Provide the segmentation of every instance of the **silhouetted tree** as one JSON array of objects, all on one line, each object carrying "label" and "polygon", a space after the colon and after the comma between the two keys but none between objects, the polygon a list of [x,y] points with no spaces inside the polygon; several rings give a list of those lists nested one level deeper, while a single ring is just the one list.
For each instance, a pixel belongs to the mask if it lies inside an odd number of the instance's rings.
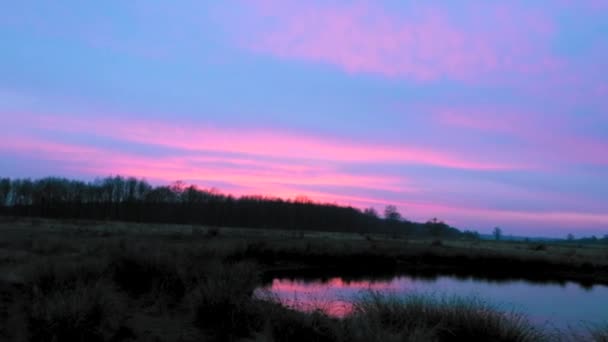
[{"label": "silhouetted tree", "polygon": [[389,205],[385,207],[384,213],[384,217],[386,220],[393,221],[400,221],[401,219],[401,215],[395,205]]},{"label": "silhouetted tree", "polygon": [[494,227],[492,235],[493,235],[495,240],[501,240],[503,233],[501,228],[499,227]]},{"label": "silhouetted tree", "polygon": [[567,241],[571,242],[575,240],[575,238],[573,234],[571,233],[570,232],[567,236]]},{"label": "silhouetted tree", "polygon": [[432,236],[437,238],[442,236],[447,225],[441,221],[440,221],[436,218],[434,218],[426,222],[427,229],[429,230],[431,236]]},{"label": "silhouetted tree", "polygon": [[0,206],[6,205],[11,188],[10,179],[6,178],[2,178],[1,180],[0,178]]},{"label": "silhouetted tree", "polygon": [[[403,220],[395,206],[387,206],[383,220],[372,207],[362,211],[356,208],[339,206],[335,204],[317,203],[305,197],[299,197],[292,201],[268,196],[245,196],[238,198],[220,193],[215,189],[202,189],[179,182],[166,186],[152,186],[144,180],[114,176],[87,182],[77,181],[60,178],[45,178],[33,181],[29,179],[0,179],[0,214],[20,216],[39,216],[53,218],[66,218],[144,222],[180,223],[275,229],[287,229],[395,233],[429,235],[427,225]],[[435,224],[444,236],[459,236],[460,232],[438,220]]]},{"label": "silhouetted tree", "polygon": [[374,218],[378,218],[379,216],[376,210],[372,207],[364,209],[364,214],[370,217]]},{"label": "silhouetted tree", "polygon": [[476,231],[465,230],[463,233],[463,237],[464,237],[467,239],[475,240],[479,240],[480,238],[480,234]]}]

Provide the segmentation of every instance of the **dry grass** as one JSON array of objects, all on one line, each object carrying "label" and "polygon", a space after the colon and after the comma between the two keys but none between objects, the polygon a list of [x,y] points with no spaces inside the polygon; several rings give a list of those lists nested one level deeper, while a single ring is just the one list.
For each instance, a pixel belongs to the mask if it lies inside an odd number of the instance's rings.
[{"label": "dry grass", "polygon": [[95,283],[97,284],[79,284],[73,287],[53,289],[50,293],[35,292],[24,307],[27,330],[25,334],[29,341],[94,341],[106,341],[119,339],[128,328],[122,326],[124,311],[120,308],[124,306],[124,301],[119,293],[113,290],[112,284]]},{"label": "dry grass", "polygon": [[[482,336],[485,340],[506,341],[542,340],[544,335],[531,327],[524,317],[502,312],[476,300],[415,297],[400,299],[373,296],[358,305],[355,315],[343,320],[332,319],[319,312],[303,313],[291,310],[272,302],[255,299],[251,295],[263,271],[313,265],[352,267],[368,272],[383,264],[395,267],[395,260],[419,262],[429,269],[439,268],[450,260],[457,260],[450,266],[474,273],[484,271],[466,268],[480,260],[492,262],[540,262],[550,265],[564,265],[568,269],[587,264],[594,270],[606,266],[605,249],[552,245],[542,250],[535,250],[522,243],[510,243],[454,241],[408,240],[379,235],[368,238],[356,234],[304,233],[223,228],[217,233],[207,227],[39,220],[35,221],[2,219],[0,225],[0,341],[97,341],[145,340],[156,341],[239,341],[451,341]],[[597,341],[606,341],[606,329],[595,329],[593,335]]]},{"label": "dry grass", "polygon": [[411,332],[416,332],[414,336],[424,337],[425,340],[444,341],[478,340],[483,341],[541,341],[546,340],[545,335],[529,323],[525,316],[514,313],[503,312],[486,303],[474,298],[441,298],[413,295],[405,297],[386,297],[377,294],[373,294],[356,306],[354,316],[348,320],[349,330],[358,341],[409,340]]},{"label": "dry grass", "polygon": [[607,325],[603,327],[597,327],[592,329],[591,328],[590,335],[593,339],[596,342],[608,342],[608,325]]}]

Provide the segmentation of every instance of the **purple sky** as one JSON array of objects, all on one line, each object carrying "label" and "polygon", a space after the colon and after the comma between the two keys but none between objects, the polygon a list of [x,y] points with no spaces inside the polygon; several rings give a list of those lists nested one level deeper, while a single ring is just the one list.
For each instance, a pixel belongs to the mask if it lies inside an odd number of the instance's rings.
[{"label": "purple sky", "polygon": [[608,0],[472,0],[382,1],[334,0],[134,1],[112,0],[97,2],[69,0],[58,2],[24,0],[3,5],[0,15],[0,100],[0,176],[21,177],[64,176],[88,180],[113,174],[143,177],[156,184],[179,180],[236,194],[268,194],[291,198],[303,194],[315,200],[362,207],[395,204],[407,219],[424,220],[436,217],[458,227],[486,232],[500,225],[506,234],[554,236],[608,234]]}]

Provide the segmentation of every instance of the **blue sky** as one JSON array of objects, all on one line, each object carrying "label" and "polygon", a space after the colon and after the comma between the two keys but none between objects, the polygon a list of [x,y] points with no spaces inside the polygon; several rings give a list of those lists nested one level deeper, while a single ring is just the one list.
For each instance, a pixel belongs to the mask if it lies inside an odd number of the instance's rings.
[{"label": "blue sky", "polygon": [[608,233],[608,40],[608,1],[443,1],[316,1],[240,0],[232,2],[192,1],[159,2],[109,1],[101,3],[24,1],[7,5],[0,15],[0,117],[7,132],[0,137],[0,176],[18,177],[65,176],[87,179],[114,174],[143,177],[158,184],[180,180],[237,194],[267,194],[291,198],[303,194],[315,200],[363,207],[395,204],[407,219],[424,220],[437,217],[459,227],[489,232],[494,225],[502,226],[507,234],[564,236]]}]

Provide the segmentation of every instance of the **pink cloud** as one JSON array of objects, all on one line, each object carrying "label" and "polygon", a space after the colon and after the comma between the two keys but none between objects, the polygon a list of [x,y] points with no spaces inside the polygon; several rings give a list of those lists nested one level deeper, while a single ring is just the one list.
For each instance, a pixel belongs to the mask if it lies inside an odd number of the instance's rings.
[{"label": "pink cloud", "polygon": [[603,10],[608,1],[599,0],[565,2],[542,6],[524,1],[501,2],[471,1],[459,3],[457,10],[444,2],[407,2],[390,9],[387,2],[359,0],[352,1],[240,0],[241,11],[228,10],[218,16],[234,37],[235,45],[258,54],[286,60],[301,61],[328,65],[352,74],[374,74],[386,77],[419,81],[454,80],[471,84],[498,85],[531,95],[540,100],[560,103],[574,108],[582,103],[604,110],[608,107],[604,98],[596,94],[604,92],[605,83],[600,75],[605,74],[605,44],[600,41],[597,55],[591,53],[582,61],[555,50],[555,42],[564,39],[559,35],[570,29],[560,18],[561,12],[577,10]]},{"label": "pink cloud", "polygon": [[557,60],[546,52],[554,30],[554,23],[545,16],[528,8],[480,3],[470,6],[463,5],[469,15],[465,19],[452,17],[447,9],[418,4],[410,5],[408,15],[398,15],[376,2],[365,1],[339,2],[252,0],[243,2],[247,9],[245,18],[240,18],[243,29],[236,33],[244,46],[257,52],[283,58],[324,63],[337,66],[350,73],[371,73],[394,77],[404,77],[419,80],[431,80],[442,78],[463,80],[480,79],[499,72],[512,72],[526,74],[543,72],[555,68]]},{"label": "pink cloud", "polygon": [[533,227],[538,233],[564,231],[576,233],[579,229],[603,229],[608,226],[608,214],[604,213],[561,210],[547,211],[532,210],[528,211],[518,210],[494,209],[466,206],[449,203],[414,201],[395,201],[394,204],[407,210],[406,217],[424,222],[431,217],[437,217],[453,225],[464,229],[468,227],[471,222],[476,222],[474,229],[483,229],[489,232],[490,228],[497,225],[502,226],[509,235],[512,227],[517,229]]},{"label": "pink cloud", "polygon": [[467,157],[455,152],[443,151],[427,147],[374,144],[283,132],[275,130],[238,130],[198,125],[194,124],[184,125],[147,120],[123,119],[85,119],[63,116],[31,116],[33,122],[43,128],[67,132],[87,132],[91,134],[150,145],[168,147],[190,152],[220,152],[270,158],[286,158],[292,160],[298,160],[352,163],[378,163],[415,164],[460,169],[483,170],[504,170],[521,169],[527,166],[510,162],[495,161],[474,157]]},{"label": "pink cloud", "polygon": [[608,165],[608,142],[600,139],[584,135],[573,131],[572,127],[574,123],[572,119],[557,113],[549,118],[537,112],[523,111],[517,109],[481,107],[457,108],[445,108],[431,109],[436,121],[441,124],[459,128],[470,129],[490,133],[502,134],[517,138],[527,143],[522,154],[527,155],[529,159],[544,160],[544,163],[586,163]]},{"label": "pink cloud", "polygon": [[[401,176],[350,172],[343,168],[349,163],[419,163],[445,167],[464,166],[480,166],[476,170],[488,169],[488,164],[472,161],[433,150],[403,148],[407,153],[418,152],[411,155],[404,155],[400,146],[374,146],[338,140],[273,132],[253,132],[135,120],[89,119],[61,116],[36,116],[23,114],[18,116],[6,116],[6,122],[16,127],[25,120],[38,129],[58,133],[86,134],[90,137],[102,136],[154,146],[175,148],[175,154],[153,156],[118,150],[66,142],[15,132],[7,132],[0,137],[0,152],[12,152],[33,160],[52,161],[64,170],[90,176],[100,176],[112,174],[134,175],[165,184],[177,180],[181,180],[207,187],[211,184],[223,184],[221,190],[238,195],[268,195],[291,198],[302,195],[318,201],[350,205],[361,208],[371,206],[381,209],[388,203],[397,205],[408,219],[423,221],[436,216],[458,226],[465,227],[471,222],[515,226],[575,228],[608,226],[608,214],[562,210],[550,211],[528,211],[485,209],[475,204],[462,204],[456,199],[446,202],[433,193],[433,185],[439,184],[441,193],[450,193],[463,196],[457,189],[478,187],[489,188],[482,181],[464,185],[458,182],[440,181],[429,182],[425,177],[413,179]],[[476,129],[494,129],[512,134],[511,126],[526,131],[522,125],[505,125],[491,121],[476,120],[476,116],[461,118],[454,112],[447,115],[449,125],[459,124]],[[557,203],[563,208],[572,207],[572,203],[555,198],[553,194],[540,194],[529,199],[527,193],[493,186],[488,189],[510,198]],[[387,200],[386,195],[390,197],[415,198],[419,201]],[[380,190],[383,194],[370,195],[369,190]],[[331,186],[351,190],[336,190]]]},{"label": "pink cloud", "polygon": [[[242,186],[254,184],[257,186],[235,194],[240,195],[254,192],[292,198],[298,195],[307,195],[318,200],[336,201],[339,197],[325,193],[299,190],[304,186],[330,186],[393,191],[415,191],[402,177],[357,175],[338,171],[330,167],[318,167],[285,162],[245,161],[228,157],[213,157],[208,159],[204,156],[192,155],[161,157],[146,157],[130,153],[125,153],[99,148],[60,143],[33,137],[19,137],[7,134],[0,138],[0,151],[17,152],[35,159],[55,161],[64,164],[65,168],[96,176],[113,174],[134,175],[167,183],[177,180],[186,180],[203,184],[211,182],[233,183]],[[253,165],[257,166],[253,170],[242,165]],[[234,163],[236,165],[222,165]]]}]

